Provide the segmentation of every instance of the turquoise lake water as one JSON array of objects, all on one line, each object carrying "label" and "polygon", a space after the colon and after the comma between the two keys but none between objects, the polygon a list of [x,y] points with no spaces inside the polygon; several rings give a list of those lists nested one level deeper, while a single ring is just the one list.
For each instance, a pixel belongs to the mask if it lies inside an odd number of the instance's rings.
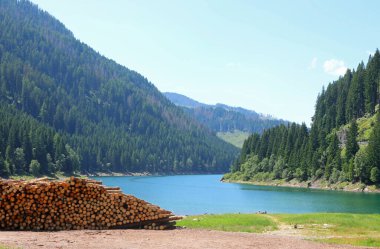
[{"label": "turquoise lake water", "polygon": [[221,213],[253,213],[259,211],[266,211],[270,213],[302,213],[319,212],[380,213],[380,194],[366,193],[355,193],[336,191],[330,191],[298,188],[263,186],[258,186],[245,184],[225,183],[220,182],[222,175],[182,175],[178,176],[148,176],[134,177],[130,176],[116,177],[93,177],[94,179],[101,180],[106,186],[120,186],[124,193],[131,194],[135,196],[174,212],[176,215],[186,215],[210,213],[216,214]]}]

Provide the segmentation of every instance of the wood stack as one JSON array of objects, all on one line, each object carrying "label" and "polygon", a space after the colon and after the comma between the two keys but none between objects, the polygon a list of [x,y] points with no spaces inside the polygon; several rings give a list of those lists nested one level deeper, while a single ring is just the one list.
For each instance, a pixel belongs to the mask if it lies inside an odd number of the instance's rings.
[{"label": "wood stack", "polygon": [[165,229],[173,228],[175,224],[173,221],[180,219],[170,212],[130,195],[123,194],[119,188],[104,187],[100,181],[70,177],[72,178],[62,181],[52,181],[46,178],[42,178],[29,181],[19,180],[0,180],[0,229],[5,230],[60,230],[83,229],[105,229],[128,228]]}]

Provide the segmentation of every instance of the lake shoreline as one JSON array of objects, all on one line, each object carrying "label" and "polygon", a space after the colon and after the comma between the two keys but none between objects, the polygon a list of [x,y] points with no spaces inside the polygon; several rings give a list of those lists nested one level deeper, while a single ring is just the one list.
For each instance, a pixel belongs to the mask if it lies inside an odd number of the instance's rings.
[{"label": "lake shoreline", "polygon": [[95,177],[114,176],[172,176],[191,175],[222,175],[225,173],[214,173],[196,172],[185,172],[181,173],[175,172],[162,173],[164,172],[159,173],[141,172],[127,172],[123,173],[119,172],[95,172],[97,173],[92,173],[84,174],[81,176],[91,177]]},{"label": "lake shoreline", "polygon": [[6,179],[11,179],[18,180],[22,179],[25,180],[29,180],[38,178],[45,177],[52,179],[63,179],[68,178],[72,176],[83,178],[96,177],[113,177],[136,176],[170,176],[193,175],[222,175],[226,173],[216,173],[194,172],[185,172],[181,173],[175,172],[162,173],[164,172],[159,173],[141,172],[113,172],[109,171],[111,172],[102,172],[82,173],[64,174],[60,172],[56,173],[57,174],[50,175],[42,174],[37,176],[29,175],[23,174],[25,175],[12,175],[7,178],[3,178]]},{"label": "lake shoreline", "polygon": [[289,187],[296,188],[314,189],[335,191],[354,192],[377,193],[380,193],[380,189],[373,185],[365,185],[361,183],[356,183],[354,184],[346,182],[334,184],[329,184],[325,182],[321,181],[317,181],[311,182],[312,181],[304,182],[300,182],[295,180],[287,181],[289,182],[279,180],[269,181],[270,182],[264,181],[245,181],[237,180],[239,181],[231,180],[227,180],[222,178],[220,181],[226,183],[236,183],[263,186]]},{"label": "lake shoreline", "polygon": [[95,172],[97,173],[92,173],[84,174],[84,176],[89,177],[96,177],[113,176],[151,176],[152,174],[148,172],[127,172],[123,173],[117,172]]}]

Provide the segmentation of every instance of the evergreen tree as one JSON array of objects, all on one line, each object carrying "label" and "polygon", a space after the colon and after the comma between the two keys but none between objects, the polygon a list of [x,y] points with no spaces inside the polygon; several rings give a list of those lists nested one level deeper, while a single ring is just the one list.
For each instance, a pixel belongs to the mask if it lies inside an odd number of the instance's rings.
[{"label": "evergreen tree", "polygon": [[377,94],[379,78],[380,76],[379,72],[380,64],[380,54],[378,48],[372,58],[370,55],[366,70],[365,79],[365,111],[368,113],[373,114],[375,111],[375,106],[378,100],[378,94]]},{"label": "evergreen tree", "polygon": [[36,160],[32,160],[30,164],[30,173],[34,176],[38,176],[41,172],[41,168],[40,163]]},{"label": "evergreen tree", "polygon": [[357,68],[357,71],[353,73],[353,76],[348,94],[347,100],[346,111],[346,119],[349,120],[356,119],[362,116],[365,112],[364,107],[365,103],[364,94],[364,75],[365,73],[364,68],[364,64],[362,61]]},{"label": "evergreen tree", "polygon": [[8,166],[4,160],[4,159],[0,153],[0,177],[7,177],[11,174],[10,173]]},{"label": "evergreen tree", "polygon": [[334,169],[339,171],[341,168],[341,161],[340,154],[339,141],[337,136],[334,132],[330,138],[330,141],[329,146],[327,150],[327,160],[325,172],[325,177],[327,180],[330,179],[331,175],[334,170]]},{"label": "evergreen tree", "polygon": [[358,150],[359,150],[359,146],[357,140],[356,140],[358,133],[358,129],[357,124],[355,119],[353,119],[350,124],[350,126],[347,133],[346,150],[346,156],[347,160],[349,160],[354,157]]},{"label": "evergreen tree", "polygon": [[377,176],[380,169],[380,113],[377,113],[376,118],[377,121],[374,127],[373,132],[370,138],[367,150],[368,152],[368,158],[371,169],[371,181],[373,182],[377,182],[373,180],[377,179],[378,183],[380,180]]},{"label": "evergreen tree", "polygon": [[380,181],[380,171],[378,167],[374,167],[371,169],[370,176],[370,180],[374,183],[379,183]]},{"label": "evergreen tree", "polygon": [[22,148],[16,148],[15,153],[14,151],[15,158],[15,162],[17,173],[20,174],[27,173],[24,171],[26,167],[25,164],[26,164],[24,151],[23,150]]},{"label": "evergreen tree", "polygon": [[351,72],[352,71],[348,70],[347,71],[343,78],[341,79],[337,82],[338,86],[338,96],[336,110],[337,108],[336,122],[337,126],[343,125],[347,122],[346,115],[346,107],[347,97],[350,87],[352,76]]}]

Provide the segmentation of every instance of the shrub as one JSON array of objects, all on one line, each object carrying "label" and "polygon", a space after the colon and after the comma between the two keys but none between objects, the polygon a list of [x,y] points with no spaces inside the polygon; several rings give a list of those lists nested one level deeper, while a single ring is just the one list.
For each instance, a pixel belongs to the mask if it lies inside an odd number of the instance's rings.
[{"label": "shrub", "polygon": [[40,174],[40,170],[41,168],[40,163],[36,160],[32,160],[30,164],[30,172],[32,175],[37,176]]},{"label": "shrub", "polygon": [[376,183],[380,181],[380,173],[378,168],[377,167],[373,167],[370,172],[370,180],[374,183]]}]

